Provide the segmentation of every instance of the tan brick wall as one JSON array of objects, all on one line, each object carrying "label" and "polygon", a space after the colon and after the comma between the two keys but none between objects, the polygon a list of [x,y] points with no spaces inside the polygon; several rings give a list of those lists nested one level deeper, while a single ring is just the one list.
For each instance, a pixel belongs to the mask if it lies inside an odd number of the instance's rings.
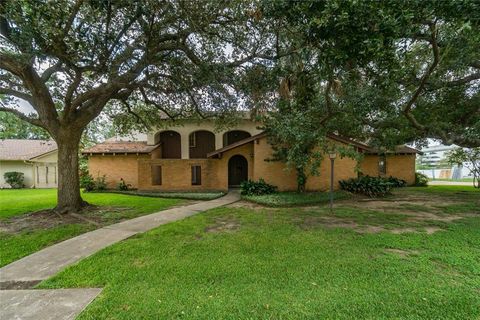
[{"label": "tan brick wall", "polygon": [[363,160],[361,161],[360,165],[360,169],[363,174],[375,177],[379,175],[379,171],[378,162],[379,160],[378,155],[365,155]]},{"label": "tan brick wall", "polygon": [[[156,159],[154,160],[140,160],[138,170],[139,184],[138,189],[143,190],[180,191],[184,191],[189,190],[193,191],[198,190],[218,190],[222,189],[218,184],[217,174],[218,160],[208,159]],[[201,166],[201,185],[191,185],[191,166]],[[162,176],[162,185],[152,185],[152,166],[161,166]]]},{"label": "tan brick wall", "polygon": [[[320,172],[318,176],[310,176],[307,181],[306,189],[309,190],[321,191],[325,191],[329,190],[330,186],[331,165],[330,160],[326,153],[322,161],[319,172]],[[334,189],[339,189],[339,183],[338,181],[346,179],[353,178],[357,177],[357,173],[355,170],[356,161],[352,159],[348,158],[340,158],[338,155],[334,162]]]},{"label": "tan brick wall", "polygon": [[105,175],[106,175],[107,188],[116,188],[121,178],[123,178],[127,184],[131,184],[133,188],[138,188],[138,160],[143,159],[149,159],[150,155],[135,155],[93,155],[88,157],[88,164],[89,172],[94,178]]},{"label": "tan brick wall", "polygon": [[[279,187],[279,191],[286,191],[297,190],[296,172],[292,170],[287,170],[285,164],[277,161],[273,162],[264,160],[271,158],[272,148],[267,142],[266,137],[253,142],[225,152],[220,159],[151,159],[151,155],[94,155],[89,157],[89,170],[94,178],[105,174],[107,182],[109,188],[116,188],[121,177],[134,187],[143,190],[187,191],[204,190],[228,190],[228,160],[235,155],[243,155],[248,161],[249,179],[257,180],[262,178],[267,182]],[[387,160],[387,176],[393,176],[406,180],[408,184],[413,184],[415,179],[415,155],[388,155]],[[308,176],[306,190],[328,190],[330,183],[330,161],[326,155],[320,167],[320,176]],[[355,166],[355,160],[337,157],[335,161],[335,188],[338,188],[338,180],[356,177]],[[361,164],[362,173],[378,177],[378,155],[366,155]],[[191,186],[191,165],[200,165],[202,169],[202,184],[197,186]],[[152,185],[151,165],[162,165],[162,185]]]},{"label": "tan brick wall", "polygon": [[[146,159],[139,161],[138,171],[139,183],[138,188],[142,190],[184,191],[217,190],[225,191],[228,190],[228,160],[235,155],[242,155],[248,160],[249,178],[253,177],[253,163],[252,159],[253,149],[252,142],[243,146],[225,152],[220,159],[156,159],[154,160]],[[202,185],[191,185],[191,165],[201,165]],[[151,165],[160,165],[162,168],[162,185],[152,185],[151,170]]]},{"label": "tan brick wall", "polygon": [[280,191],[292,190],[296,190],[297,186],[296,179],[296,172],[293,170],[287,170],[285,164],[279,161],[265,161],[272,158],[272,147],[267,142],[267,138],[262,138],[253,143],[254,151],[254,166],[253,179],[258,180],[261,178],[267,182],[278,187]]},{"label": "tan brick wall", "polygon": [[386,161],[387,176],[392,176],[407,181],[407,184],[412,185],[415,183],[415,162],[416,154],[408,154],[406,155],[388,155]]},{"label": "tan brick wall", "polygon": [[[408,184],[411,185],[415,183],[415,162],[416,154],[407,154],[405,155],[387,155],[386,160],[386,177],[392,176],[407,181]],[[379,176],[378,165],[378,155],[366,155],[363,161],[361,162],[360,167],[363,174],[373,176]]]},{"label": "tan brick wall", "polygon": [[[254,143],[255,158],[254,177],[254,181],[262,178],[269,183],[278,186],[280,191],[292,191],[297,189],[297,182],[295,170],[288,170],[285,164],[279,161],[265,161],[265,159],[270,159],[272,154],[272,148],[267,142],[267,138],[263,138]],[[330,186],[330,175],[331,169],[330,160],[326,154],[320,166],[319,176],[308,176],[307,179],[306,189],[310,191],[319,190],[328,190]],[[347,178],[356,177],[355,166],[356,162],[353,159],[336,157],[334,165],[334,188],[338,190],[338,181]]]}]

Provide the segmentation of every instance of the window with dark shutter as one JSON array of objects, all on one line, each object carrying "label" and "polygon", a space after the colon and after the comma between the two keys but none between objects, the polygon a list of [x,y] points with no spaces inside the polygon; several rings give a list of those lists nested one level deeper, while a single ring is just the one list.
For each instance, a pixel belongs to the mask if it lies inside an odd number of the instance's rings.
[{"label": "window with dark shutter", "polygon": [[161,185],[162,183],[162,167],[158,165],[152,165],[152,176],[151,174],[152,180],[152,185]]},{"label": "window with dark shutter", "polygon": [[192,166],[191,169],[191,174],[192,172],[191,178],[192,176],[191,182],[192,180],[192,185],[201,185],[201,166]]}]

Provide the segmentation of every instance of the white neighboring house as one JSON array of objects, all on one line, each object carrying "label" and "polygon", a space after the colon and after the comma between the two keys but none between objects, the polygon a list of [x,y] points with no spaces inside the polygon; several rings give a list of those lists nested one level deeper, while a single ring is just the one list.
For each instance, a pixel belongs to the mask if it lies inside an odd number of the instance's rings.
[{"label": "white neighboring house", "polygon": [[11,188],[5,181],[3,173],[15,171],[24,173],[24,185],[28,188],[56,188],[58,179],[57,167],[58,157],[58,151],[56,143],[52,140],[33,140],[11,139],[0,140],[0,188]]}]

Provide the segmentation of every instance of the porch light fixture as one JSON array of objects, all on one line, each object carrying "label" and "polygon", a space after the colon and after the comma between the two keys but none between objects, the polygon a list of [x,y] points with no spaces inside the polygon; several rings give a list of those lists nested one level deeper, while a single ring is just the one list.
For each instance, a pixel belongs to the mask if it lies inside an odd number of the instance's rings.
[{"label": "porch light fixture", "polygon": [[333,209],[333,192],[334,174],[334,162],[337,155],[336,156],[336,152],[333,151],[329,153],[329,156],[331,164],[331,168],[330,185],[330,210],[332,213]]}]

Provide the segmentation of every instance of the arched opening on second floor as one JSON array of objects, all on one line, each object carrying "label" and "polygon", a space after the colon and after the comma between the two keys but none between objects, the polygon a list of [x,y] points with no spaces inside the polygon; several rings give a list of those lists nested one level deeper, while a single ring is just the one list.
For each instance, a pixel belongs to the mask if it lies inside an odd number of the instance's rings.
[{"label": "arched opening on second floor", "polygon": [[224,133],[223,138],[223,147],[227,146],[244,139],[250,137],[251,135],[250,133],[242,130],[234,130]]},{"label": "arched opening on second floor", "polygon": [[189,138],[189,159],[198,159],[207,158],[207,154],[215,150],[215,134],[209,131],[205,130],[201,130],[190,133]]},{"label": "arched opening on second floor", "polygon": [[175,131],[169,130],[167,131],[163,131],[157,134],[155,138],[155,142],[160,144],[161,154],[160,158],[169,159],[181,159],[181,137],[179,133]]}]

